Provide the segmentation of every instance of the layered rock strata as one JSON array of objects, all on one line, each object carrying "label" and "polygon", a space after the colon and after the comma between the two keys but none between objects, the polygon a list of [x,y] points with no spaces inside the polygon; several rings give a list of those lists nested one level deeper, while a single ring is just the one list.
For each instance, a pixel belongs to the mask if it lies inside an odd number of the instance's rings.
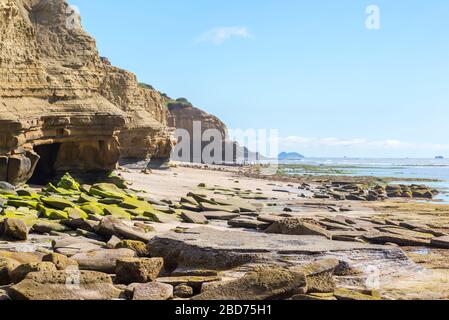
[{"label": "layered rock strata", "polygon": [[169,157],[172,143],[167,126],[167,112],[159,92],[140,86],[132,73],[113,67],[106,59],[101,59],[97,50],[95,40],[82,29],[75,11],[63,0],[0,0],[0,179],[16,184],[28,181],[34,174],[46,176],[52,172],[69,170],[73,171],[108,170],[114,169],[120,157],[141,159]]},{"label": "layered rock strata", "polygon": [[[186,154],[179,154],[182,160],[199,163],[207,162],[202,156],[204,151],[210,144],[216,138],[221,146],[221,153],[217,158],[211,150],[211,156],[218,160],[217,163],[230,162],[235,162],[238,154],[243,152],[236,143],[229,140],[227,127],[222,121],[215,116],[195,107],[185,99],[182,98],[175,100],[168,98],[166,102],[169,113],[168,116],[168,125],[174,128],[183,130],[190,135],[190,147]],[[208,132],[212,132],[215,134],[214,138],[207,136]],[[194,152],[198,150],[201,152]]]}]

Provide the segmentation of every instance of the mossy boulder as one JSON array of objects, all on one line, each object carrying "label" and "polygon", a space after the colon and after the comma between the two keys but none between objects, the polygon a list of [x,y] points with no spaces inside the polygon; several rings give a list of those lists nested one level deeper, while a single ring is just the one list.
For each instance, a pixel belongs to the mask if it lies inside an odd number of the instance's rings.
[{"label": "mossy boulder", "polygon": [[24,188],[22,188],[17,190],[17,195],[21,197],[34,197],[38,196],[38,195],[32,192],[32,190]]},{"label": "mossy boulder", "polygon": [[105,198],[103,199],[99,199],[98,202],[102,204],[113,205],[118,205],[122,203],[123,201],[122,199],[112,198]]},{"label": "mossy boulder", "polygon": [[40,217],[43,217],[52,220],[64,220],[68,219],[68,215],[67,213],[63,211],[45,207],[44,205],[39,205],[38,208],[40,213]]},{"label": "mossy boulder", "polygon": [[109,173],[105,180],[105,182],[110,183],[116,186],[121,189],[125,189],[127,188],[127,184],[125,179],[114,172],[110,172],[112,173]]},{"label": "mossy boulder", "polygon": [[103,216],[105,214],[103,208],[100,206],[94,203],[90,202],[91,203],[86,203],[80,206],[80,209],[87,213],[89,215],[99,216]]},{"label": "mossy boulder", "polygon": [[134,250],[140,258],[141,257],[145,257],[149,256],[149,252],[145,243],[141,241],[129,240],[122,240],[114,247],[117,249],[122,249],[122,248]]},{"label": "mossy boulder", "polygon": [[104,213],[105,215],[109,215],[117,218],[121,218],[130,220],[132,219],[132,215],[130,214],[125,210],[121,208],[110,205],[106,205],[103,207]]},{"label": "mossy boulder", "polygon": [[61,197],[51,196],[49,197],[42,197],[41,200],[44,204],[48,206],[56,209],[63,210],[67,208],[73,208],[76,206],[73,202]]},{"label": "mossy boulder", "polygon": [[66,173],[60,180],[57,186],[59,188],[70,190],[80,191],[80,184],[68,173]]},{"label": "mossy boulder", "polygon": [[77,203],[81,203],[82,204],[84,203],[99,202],[99,199],[97,198],[84,193],[81,193],[77,201]]},{"label": "mossy boulder", "polygon": [[99,183],[92,186],[89,192],[91,196],[97,196],[103,198],[109,198],[122,199],[127,197],[128,196],[126,192],[119,188],[115,185],[110,183]]},{"label": "mossy boulder", "polygon": [[38,201],[27,199],[9,199],[6,203],[6,205],[18,208],[21,207],[26,207],[34,209],[36,209],[39,203]]},{"label": "mossy boulder", "polygon": [[18,219],[24,222],[28,227],[32,227],[38,220],[38,215],[36,211],[26,211],[28,212],[8,209],[4,209],[0,214],[0,220],[2,221],[5,219],[9,218],[14,219]]},{"label": "mossy boulder", "polygon": [[84,211],[81,209],[77,207],[73,208],[67,208],[63,211],[67,213],[69,219],[73,220],[82,219],[88,219],[89,215]]},{"label": "mossy boulder", "polygon": [[68,227],[57,222],[51,221],[45,221],[39,220],[38,222],[33,225],[33,231],[40,234],[44,234],[52,232],[61,232],[59,233],[71,231],[71,228]]},{"label": "mossy boulder", "polygon": [[55,187],[52,183],[48,183],[46,187],[43,188],[43,192],[47,193],[51,193],[56,194],[63,196],[70,196],[79,195],[80,193],[80,192],[73,190],[68,190],[63,188]]}]

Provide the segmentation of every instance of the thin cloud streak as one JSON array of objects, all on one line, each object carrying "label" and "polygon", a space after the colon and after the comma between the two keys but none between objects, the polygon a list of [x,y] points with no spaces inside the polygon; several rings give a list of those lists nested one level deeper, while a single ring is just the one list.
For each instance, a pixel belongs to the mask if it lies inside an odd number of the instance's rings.
[{"label": "thin cloud streak", "polygon": [[233,38],[238,38],[245,39],[252,38],[251,34],[246,27],[238,26],[234,26],[230,27],[220,27],[214,28],[204,33],[197,38],[195,42],[202,43],[211,43],[215,45],[220,45],[229,40]]}]

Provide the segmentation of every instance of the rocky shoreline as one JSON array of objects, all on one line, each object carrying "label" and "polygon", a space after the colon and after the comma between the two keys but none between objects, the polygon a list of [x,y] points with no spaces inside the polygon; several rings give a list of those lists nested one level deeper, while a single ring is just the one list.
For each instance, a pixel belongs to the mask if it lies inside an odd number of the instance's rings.
[{"label": "rocky shoreline", "polygon": [[[375,201],[341,200],[330,198],[318,198],[303,185],[274,185],[269,181],[236,177],[235,173],[217,170],[205,179],[204,170],[176,168],[169,171],[144,174],[134,170],[123,170],[112,183],[81,184],[67,174],[56,184],[39,189],[28,187],[15,188],[5,183],[1,184],[1,208],[2,240],[0,244],[0,299],[39,300],[130,300],[163,300],[174,299],[215,300],[256,300],[277,299],[300,300],[359,300],[449,298],[449,288],[437,280],[449,266],[444,253],[449,247],[447,216],[449,209],[445,205],[417,204],[410,198],[384,199]],[[145,183],[153,183],[172,196],[161,196]],[[428,250],[428,256],[416,254],[420,250]],[[408,283],[410,276],[415,281],[412,287]],[[385,191],[399,189],[386,187]]]}]

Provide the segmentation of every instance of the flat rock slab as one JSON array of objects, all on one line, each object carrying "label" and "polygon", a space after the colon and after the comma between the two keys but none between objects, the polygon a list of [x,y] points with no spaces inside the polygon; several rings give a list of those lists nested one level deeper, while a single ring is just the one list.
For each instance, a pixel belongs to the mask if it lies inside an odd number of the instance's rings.
[{"label": "flat rock slab", "polygon": [[264,267],[252,272],[246,274],[243,278],[226,283],[216,288],[208,290],[193,298],[192,300],[237,300],[241,301],[256,300],[269,300],[277,297],[290,296],[296,291],[306,286],[306,279],[303,273],[299,272],[289,271],[285,269],[268,267]]},{"label": "flat rock slab", "polygon": [[235,228],[259,229],[263,230],[269,227],[271,223],[268,223],[254,219],[249,218],[239,217],[228,221],[228,225]]},{"label": "flat rock slab", "polygon": [[129,258],[136,257],[136,252],[130,249],[103,249],[99,250],[81,253],[75,255],[71,257],[74,260],[79,264],[79,269],[84,270],[97,271],[111,274],[115,274],[116,264],[117,260],[121,258]]},{"label": "flat rock slab", "polygon": [[232,206],[237,207],[239,208],[241,212],[253,212],[257,210],[257,207],[248,202],[236,199],[218,199],[214,198],[213,201],[220,205]]},{"label": "flat rock slab", "polygon": [[442,236],[444,237],[435,238],[431,240],[431,244],[433,247],[445,249],[449,249],[449,236]]},{"label": "flat rock slab", "polygon": [[284,220],[287,217],[271,214],[262,214],[257,217],[258,220],[263,222],[270,223],[270,224]]},{"label": "flat rock slab", "polygon": [[122,292],[113,286],[111,278],[107,275],[96,272],[89,272],[83,271],[71,274],[64,271],[55,271],[53,272],[42,272],[29,274],[26,279],[18,284],[13,286],[8,290],[8,294],[15,300],[105,300],[118,299]]},{"label": "flat rock slab", "polygon": [[115,232],[126,239],[134,240],[138,241],[147,242],[153,238],[155,234],[151,233],[144,232],[141,229],[124,225],[115,225],[114,228]]},{"label": "flat rock slab", "polygon": [[187,222],[189,223],[198,224],[207,224],[208,222],[207,218],[202,214],[197,212],[187,211],[183,211],[181,214],[181,218]]},{"label": "flat rock slab", "polygon": [[86,242],[81,242],[77,243],[69,244],[63,247],[59,247],[55,249],[56,252],[65,255],[69,257],[82,253],[98,250],[100,250],[102,247],[92,243]]},{"label": "flat rock slab", "polygon": [[323,256],[329,256],[361,262],[382,264],[388,262],[394,265],[413,264],[400,248],[351,242],[344,242],[332,241],[319,236],[297,236],[261,233],[261,232],[221,230],[205,227],[201,227],[182,233],[171,232],[154,238],[148,245],[151,256],[163,257],[167,268],[199,268],[215,270],[226,270],[249,263],[257,263],[272,262],[277,263],[284,258],[290,261],[306,261]]},{"label": "flat rock slab", "polygon": [[212,211],[208,212],[203,212],[203,214],[207,219],[214,220],[223,220],[228,221],[226,220],[231,220],[240,216],[240,214],[236,213],[232,213],[220,211]]},{"label": "flat rock slab", "polygon": [[417,238],[408,237],[401,235],[392,234],[384,233],[372,233],[374,234],[369,234],[362,236],[367,240],[373,243],[383,244],[388,243],[392,243],[396,244],[400,246],[426,246],[430,245],[430,240],[419,239]]}]

